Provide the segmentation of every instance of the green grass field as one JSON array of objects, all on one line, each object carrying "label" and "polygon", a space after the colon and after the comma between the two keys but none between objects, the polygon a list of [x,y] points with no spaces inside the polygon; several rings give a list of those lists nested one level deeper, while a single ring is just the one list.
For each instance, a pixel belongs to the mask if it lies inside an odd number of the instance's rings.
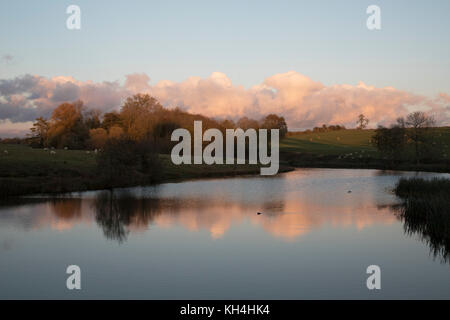
[{"label": "green grass field", "polygon": [[392,170],[427,171],[446,172],[450,172],[450,127],[434,128],[433,134],[435,138],[435,143],[429,152],[426,153],[426,157],[417,164],[415,158],[414,147],[410,145],[402,151],[401,158],[393,162],[381,155],[371,143],[371,137],[375,134],[375,130],[361,130],[353,129],[315,133],[300,133],[288,136],[280,142],[280,148],[281,158],[285,160],[287,164],[296,167],[360,168]]},{"label": "green grass field", "polygon": [[[96,164],[95,155],[93,152],[88,153],[80,150],[55,150],[56,154],[50,154],[50,152],[43,149],[36,149],[23,145],[0,145],[0,177],[16,177],[39,176],[45,176],[54,174],[71,175],[77,175],[92,174]],[[7,154],[3,151],[7,150]]]},{"label": "green grass field", "polygon": [[[351,153],[363,153],[375,157],[379,155],[375,147],[371,145],[370,141],[376,130],[363,130],[349,129],[347,130],[333,131],[318,133],[299,134],[287,137],[280,142],[280,151],[291,152],[315,154],[316,155],[343,155]],[[444,127],[435,129],[437,138],[441,144],[440,156],[444,159],[450,159],[450,127]]]},{"label": "green grass field", "polygon": [[377,154],[376,149],[370,144],[370,140],[374,133],[374,130],[341,130],[339,131],[333,131],[318,133],[299,134],[287,137],[280,142],[280,150],[287,152],[298,152],[322,155],[342,155],[350,153],[360,152],[364,151],[373,155]]},{"label": "green grass field", "polygon": [[[51,154],[50,150],[36,149],[22,145],[0,145],[1,150],[0,159],[0,177],[12,177],[16,178],[20,177],[57,175],[68,176],[87,176],[95,174],[96,162],[96,155],[93,151],[71,150],[54,150],[55,154]],[[217,174],[218,175],[235,172],[255,172],[259,170],[259,166],[255,165],[223,165],[219,166],[199,165],[175,165],[171,162],[170,155],[160,155],[166,177],[176,179],[193,178],[203,174],[205,176]]]},{"label": "green grass field", "polygon": [[[13,195],[40,193],[52,193],[98,189],[104,188],[98,181],[96,167],[96,155],[93,151],[73,150],[55,150],[53,155],[50,150],[34,149],[25,145],[14,145],[0,144],[0,199]],[[171,162],[170,155],[163,154],[159,156],[162,164],[162,170],[161,182],[182,180],[198,178],[217,177],[251,174],[258,174],[261,166],[248,164],[242,165],[175,165]],[[279,171],[286,171],[293,168],[286,166],[281,166]],[[125,181],[126,186],[134,185],[132,181]]]},{"label": "green grass field", "polygon": [[[288,136],[280,142],[280,152],[299,154],[306,154],[318,157],[324,157],[329,159],[335,156],[345,159],[365,159],[363,158],[381,159],[382,157],[376,149],[370,142],[372,137],[375,133],[375,130],[365,130],[347,129],[349,130],[332,131],[320,133],[304,133]],[[437,144],[434,149],[433,158],[439,161],[445,161],[450,160],[450,127],[435,128],[434,134],[436,137]],[[404,151],[404,158],[410,159],[414,158],[414,150],[411,146]]]}]

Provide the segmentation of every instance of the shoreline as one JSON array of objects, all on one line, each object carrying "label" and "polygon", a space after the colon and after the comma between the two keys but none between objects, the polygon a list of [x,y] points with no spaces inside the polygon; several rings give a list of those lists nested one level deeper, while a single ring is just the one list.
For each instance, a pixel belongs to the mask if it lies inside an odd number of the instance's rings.
[{"label": "shoreline", "polygon": [[[0,189],[1,195],[0,200],[5,200],[30,196],[44,195],[47,196],[55,196],[68,193],[91,191],[109,190],[119,188],[143,187],[168,183],[174,183],[195,180],[222,178],[228,178],[244,176],[254,176],[260,174],[260,167],[256,166],[250,169],[247,166],[241,169],[234,168],[231,170],[226,168],[214,172],[210,171],[204,171],[200,174],[196,174],[181,172],[177,175],[167,174],[162,178],[150,183],[145,183],[140,181],[121,184],[107,187],[96,181],[91,180],[87,177],[75,177],[62,179],[62,177],[51,177],[52,181],[48,182],[49,177],[46,176],[42,177],[31,176],[25,177],[0,177]],[[278,174],[292,171],[297,168],[280,164]],[[58,182],[51,183],[56,180]]]},{"label": "shoreline", "polygon": [[[102,186],[95,181],[91,181],[90,184],[86,184],[80,185],[80,177],[65,180],[63,184],[58,186],[52,190],[44,188],[45,192],[36,192],[28,187],[30,185],[36,185],[49,177],[38,177],[34,176],[14,178],[10,178],[0,177],[0,190],[5,191],[5,189],[16,191],[6,196],[2,195],[1,200],[8,200],[16,198],[39,196],[57,196],[63,194],[79,192],[109,190],[114,189],[138,187],[152,186],[167,183],[175,183],[196,180],[200,180],[220,178],[227,178],[251,176],[258,176],[260,171],[259,165],[254,168],[245,168],[240,170],[236,168],[221,170],[215,172],[207,171],[203,171],[202,173],[188,174],[179,173],[178,175],[167,175],[161,179],[152,183],[127,183],[109,187]],[[302,164],[304,165],[289,165],[281,164],[276,176],[279,174],[293,171],[299,169],[343,169],[366,170],[381,170],[392,171],[415,172],[446,173],[450,173],[448,170],[439,171],[434,167],[427,167],[395,166],[395,167],[379,165],[358,165],[346,163],[316,163],[312,165]],[[17,190],[18,185],[13,187],[9,186],[5,186],[5,181],[9,181],[12,185],[20,181],[26,186],[22,191]]]},{"label": "shoreline", "polygon": [[[204,164],[196,165],[191,164],[173,165],[169,154],[159,154],[161,169],[156,171],[156,175],[140,175],[123,179],[112,184],[105,181],[98,175],[96,155],[88,150],[69,150],[59,149],[52,153],[48,150],[30,147],[26,145],[5,144],[0,147],[7,151],[0,154],[0,199],[6,199],[38,194],[57,194],[131,187],[209,178],[221,178],[260,174],[260,165],[238,164],[208,165]],[[339,133],[341,145],[337,146],[332,144],[335,132],[328,132],[329,137],[321,134],[322,143],[316,142],[311,144],[307,135],[293,136],[283,139],[280,148],[280,160],[279,173],[291,171],[298,168],[339,169],[363,169],[418,172],[450,173],[450,158],[433,158],[423,159],[419,165],[407,155],[401,160],[390,160],[384,159],[367,145],[367,137],[372,133],[363,131],[346,130]],[[365,141],[354,141],[350,139],[361,138]],[[330,141],[323,145],[325,138]],[[347,144],[343,146],[344,138]]]}]

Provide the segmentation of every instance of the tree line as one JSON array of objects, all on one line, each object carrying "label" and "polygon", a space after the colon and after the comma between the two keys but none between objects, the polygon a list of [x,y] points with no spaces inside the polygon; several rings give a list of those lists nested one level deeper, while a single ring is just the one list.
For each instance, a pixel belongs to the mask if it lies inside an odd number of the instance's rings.
[{"label": "tree line", "polygon": [[280,129],[280,137],[284,137],[288,130],[285,119],[275,114],[270,114],[258,121],[244,116],[236,122],[230,119],[218,120],[201,115],[188,113],[178,108],[172,109],[165,108],[153,97],[147,94],[136,94],[126,99],[119,110],[102,114],[98,111],[86,108],[81,100],[73,103],[63,103],[56,108],[49,119],[41,117],[36,119],[31,130],[29,137],[31,145],[35,147],[44,147],[79,149],[102,149],[109,140],[124,139],[139,142],[145,141],[150,142],[163,153],[169,152],[171,147],[170,137],[173,130],[180,128],[186,128],[192,133],[194,120],[202,120],[204,129],[217,128],[225,133],[226,129],[240,128],[246,130],[250,128]]},{"label": "tree line", "polygon": [[406,151],[408,147],[413,150],[412,154],[417,165],[422,160],[429,158],[433,158],[434,153],[439,151],[438,141],[436,133],[432,128],[436,125],[434,118],[421,111],[410,113],[406,118],[398,118],[396,122],[389,127],[379,126],[375,131],[375,133],[371,140],[372,143],[384,157],[392,162],[403,159],[411,155]]},{"label": "tree line", "polygon": [[157,181],[163,172],[161,163],[158,154],[169,153],[177,142],[171,142],[171,135],[173,130],[180,128],[188,129],[193,135],[195,120],[200,120],[204,130],[215,128],[221,130],[225,134],[226,129],[280,129],[280,137],[284,137],[288,130],[285,119],[272,113],[259,120],[244,117],[235,122],[229,119],[218,120],[201,115],[188,113],[178,108],[172,109],[165,108],[153,97],[147,94],[136,94],[126,99],[119,110],[102,114],[98,111],[87,108],[81,101],[60,104],[52,113],[49,119],[41,117],[36,119],[31,130],[28,140],[33,147],[61,149],[93,149],[100,150],[96,158],[97,164],[97,176],[104,187],[116,187],[124,185],[124,181],[129,182],[133,180],[133,184],[145,184]]}]

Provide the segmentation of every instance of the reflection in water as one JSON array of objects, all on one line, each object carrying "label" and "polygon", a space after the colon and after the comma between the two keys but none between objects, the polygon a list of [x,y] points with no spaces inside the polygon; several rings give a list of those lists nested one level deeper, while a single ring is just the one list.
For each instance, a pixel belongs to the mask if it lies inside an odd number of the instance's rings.
[{"label": "reflection in water", "polygon": [[[185,199],[163,198],[139,196],[129,191],[105,191],[96,195],[92,206],[95,211],[95,220],[102,229],[106,238],[116,240],[120,243],[125,242],[130,231],[138,231],[147,230],[149,225],[154,224],[164,227],[169,227],[176,224],[182,225],[193,232],[205,228],[209,230],[213,238],[219,238],[224,234],[234,221],[242,221],[244,212],[250,212],[258,207],[243,204],[239,206],[217,199]],[[279,218],[273,210],[283,210],[283,202],[266,202],[261,206],[267,213],[267,219],[273,220]],[[56,210],[57,206],[52,208]]]},{"label": "reflection in water", "polygon": [[106,191],[98,194],[95,199],[94,203],[95,215],[95,219],[103,231],[106,238],[110,239],[114,239],[121,243],[126,240],[128,235],[130,226],[146,226],[161,212],[158,212],[159,199],[145,198],[139,198],[128,192],[122,192]]},{"label": "reflection in water", "polygon": [[131,189],[85,193],[82,198],[76,196],[56,199],[35,198],[0,215],[2,223],[8,222],[27,228],[39,228],[48,227],[62,232],[81,224],[91,224],[95,222],[100,226],[106,238],[123,243],[132,232],[145,232],[151,226],[165,229],[180,226],[192,232],[207,230],[213,240],[221,238],[234,226],[246,224],[259,227],[272,236],[291,242],[315,229],[329,226],[362,229],[375,224],[390,225],[397,220],[387,207],[377,207],[375,203],[387,200],[373,190],[373,183],[368,184],[364,183],[362,187],[356,188],[350,196],[346,190],[353,187],[335,177],[314,175],[309,172],[298,172],[293,177],[289,176],[275,179],[248,179],[197,181],[178,184],[170,184],[154,189]]},{"label": "reflection in water", "polygon": [[[195,181],[176,184],[166,184],[158,187],[125,189],[86,193],[82,197],[68,196],[54,199],[44,198],[28,198],[19,203],[0,206],[0,223],[5,224],[11,223],[26,229],[34,229],[48,227],[62,232],[81,224],[97,223],[106,238],[123,243],[132,232],[146,232],[151,225],[161,228],[180,226],[194,232],[205,230],[209,232],[212,239],[218,239],[224,236],[230,228],[248,222],[252,225],[260,227],[273,236],[291,242],[315,229],[328,226],[339,227],[352,227],[360,230],[375,224],[392,225],[397,219],[391,210],[393,206],[385,204],[396,202],[395,197],[386,190],[387,180],[393,185],[392,172],[364,170],[300,170],[271,179],[257,178],[226,179]],[[396,215],[405,221],[405,228],[410,234],[420,230],[434,247],[435,252],[445,252],[448,258],[448,239],[440,239],[429,229],[401,215]],[[396,173],[400,176],[408,173]],[[255,213],[262,212],[262,216]]]},{"label": "reflection in water", "polygon": [[392,206],[391,207],[392,209],[404,224],[405,233],[410,236],[419,235],[421,240],[428,245],[433,256],[439,259],[444,263],[450,263],[450,210],[446,205],[447,201],[438,202],[442,204],[440,208],[432,208],[431,212],[430,207],[423,199],[410,199],[401,204]]},{"label": "reflection in water", "polygon": [[[65,289],[64,271],[69,264],[79,264],[86,272],[88,286],[80,292],[82,298],[195,299],[237,299],[373,298],[373,292],[367,291],[365,273],[368,264],[376,264],[387,271],[384,277],[389,285],[376,296],[382,298],[450,298],[450,288],[447,284],[450,277],[448,265],[430,259],[427,246],[417,239],[417,234],[422,235],[434,252],[449,261],[449,239],[442,236],[442,229],[449,236],[449,225],[437,221],[430,225],[402,213],[402,207],[392,205],[400,202],[390,190],[404,173],[379,172],[375,170],[309,169],[291,172],[274,177],[245,177],[169,183],[157,186],[68,194],[55,199],[38,196],[0,205],[0,298],[73,298],[73,294]],[[414,278],[414,291],[404,287]]]}]

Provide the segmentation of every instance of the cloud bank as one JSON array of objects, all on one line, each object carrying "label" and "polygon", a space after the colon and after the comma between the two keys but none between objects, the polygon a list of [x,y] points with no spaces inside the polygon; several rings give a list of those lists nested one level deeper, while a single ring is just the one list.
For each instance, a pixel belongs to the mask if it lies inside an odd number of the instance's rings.
[{"label": "cloud bank", "polygon": [[248,89],[234,84],[224,73],[214,72],[208,78],[191,77],[181,82],[164,80],[152,85],[148,75],[139,73],[127,75],[124,83],[117,82],[82,82],[70,77],[63,76],[51,78],[33,75],[26,75],[11,79],[0,80],[0,135],[16,134],[38,116],[49,117],[53,109],[63,102],[82,99],[88,107],[106,112],[119,109],[123,99],[135,93],[148,93],[154,96],[167,108],[178,107],[189,112],[202,114],[213,117],[237,119],[243,116],[259,118],[270,113],[274,113],[284,116],[290,129],[303,129],[324,124],[342,124],[348,127],[354,127],[357,116],[363,112],[370,120],[370,126],[374,127],[379,124],[390,124],[398,117],[419,109],[433,114],[440,125],[450,125],[450,95],[444,92],[434,98],[427,97],[389,87],[379,88],[361,83],[355,85],[343,84],[327,86],[295,71],[289,71],[266,78],[263,82]]}]

